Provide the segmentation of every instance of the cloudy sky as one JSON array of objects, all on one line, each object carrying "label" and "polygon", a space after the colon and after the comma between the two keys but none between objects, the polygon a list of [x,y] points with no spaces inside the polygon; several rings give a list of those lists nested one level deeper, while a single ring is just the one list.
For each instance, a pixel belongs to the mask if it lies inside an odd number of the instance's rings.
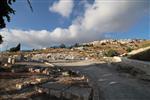
[{"label": "cloudy sky", "polygon": [[7,28],[0,30],[0,34],[4,35],[4,42],[2,45],[3,49],[6,49],[10,47],[14,46],[18,43],[22,43],[22,49],[27,49],[38,48],[49,47],[53,45],[57,45],[61,43],[69,44],[73,44],[77,42],[85,42],[107,38],[119,39],[124,38],[137,38],[150,39],[150,0],[31,0],[33,8],[33,14],[31,11],[28,4],[27,4],[26,0],[16,0],[17,2],[12,6],[16,10],[16,14],[12,16],[11,22],[7,23]]}]

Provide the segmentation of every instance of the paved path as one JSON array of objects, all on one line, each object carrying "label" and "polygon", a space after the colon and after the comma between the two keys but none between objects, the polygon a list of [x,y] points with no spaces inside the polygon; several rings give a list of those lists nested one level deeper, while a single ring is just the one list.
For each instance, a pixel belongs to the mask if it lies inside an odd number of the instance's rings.
[{"label": "paved path", "polygon": [[95,91],[94,94],[94,100],[150,100],[150,82],[146,82],[136,79],[133,77],[127,74],[120,73],[115,70],[115,66],[107,64],[101,64],[97,65],[93,65],[77,67],[67,67],[65,68],[70,68],[76,70],[77,70],[90,77],[90,80],[94,86]]}]

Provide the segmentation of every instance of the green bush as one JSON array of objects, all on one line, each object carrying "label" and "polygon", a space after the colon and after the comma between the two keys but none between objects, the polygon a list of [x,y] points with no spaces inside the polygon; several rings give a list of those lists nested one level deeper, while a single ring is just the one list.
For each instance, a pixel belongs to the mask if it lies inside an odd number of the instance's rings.
[{"label": "green bush", "polygon": [[133,49],[130,47],[129,46],[126,50],[127,52],[131,52]]},{"label": "green bush", "polygon": [[119,55],[117,51],[115,50],[110,49],[110,50],[105,53],[105,56],[109,57],[118,56]]}]

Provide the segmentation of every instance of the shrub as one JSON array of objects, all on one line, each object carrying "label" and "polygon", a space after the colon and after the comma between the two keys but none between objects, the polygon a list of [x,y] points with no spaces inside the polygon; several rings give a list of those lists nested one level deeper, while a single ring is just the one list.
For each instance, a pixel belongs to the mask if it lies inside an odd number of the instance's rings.
[{"label": "shrub", "polygon": [[115,50],[110,49],[110,50],[105,53],[105,56],[109,57],[118,56],[119,55],[117,51]]},{"label": "shrub", "polygon": [[127,52],[131,52],[133,49],[130,47],[129,46],[126,50]]},{"label": "shrub", "polygon": [[64,44],[60,44],[60,46],[58,47],[62,48],[66,48],[66,45]]}]

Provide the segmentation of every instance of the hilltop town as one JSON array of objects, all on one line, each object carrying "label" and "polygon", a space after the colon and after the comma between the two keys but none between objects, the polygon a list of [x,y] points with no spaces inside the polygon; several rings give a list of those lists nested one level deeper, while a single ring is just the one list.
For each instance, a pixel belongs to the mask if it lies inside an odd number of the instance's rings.
[{"label": "hilltop town", "polygon": [[4,57],[7,56],[15,56],[13,57],[17,60],[35,61],[35,60],[39,61],[46,60],[50,61],[63,60],[84,60],[93,59],[97,59],[97,60],[102,58],[103,57],[123,56],[127,56],[127,53],[137,49],[146,47],[150,45],[150,41],[149,40],[135,39],[123,39],[117,40],[107,39],[109,40],[92,41],[94,42],[84,43],[75,43],[74,45],[61,47],[57,46],[49,48],[46,48],[34,50],[25,51],[13,52],[5,51],[7,52],[3,52],[0,54]]}]

